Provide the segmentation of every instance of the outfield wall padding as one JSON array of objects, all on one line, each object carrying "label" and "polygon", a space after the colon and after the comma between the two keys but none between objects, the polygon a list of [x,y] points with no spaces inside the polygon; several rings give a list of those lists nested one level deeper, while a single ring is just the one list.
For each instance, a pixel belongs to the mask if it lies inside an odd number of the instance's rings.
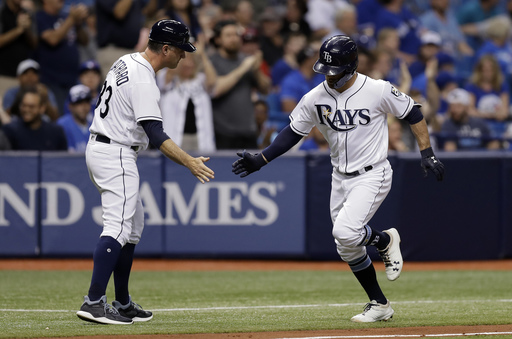
[{"label": "outfield wall padding", "polygon": [[[149,257],[210,258],[248,258],[329,260],[338,258],[331,233],[329,202],[332,167],[327,153],[299,153],[282,156],[249,177],[241,179],[231,173],[231,163],[238,158],[231,152],[211,153],[208,164],[215,172],[215,180],[202,185],[186,168],[166,159],[158,151],[139,154],[140,190],[145,212],[145,230],[136,255]],[[418,153],[394,153],[388,156],[394,170],[392,190],[371,222],[370,226],[380,229],[395,227],[400,231],[404,258],[413,261],[440,260],[484,260],[512,258],[512,152],[438,153],[446,168],[445,181],[437,182],[431,173],[424,178]],[[84,156],[57,152],[29,153],[3,152],[0,156],[0,257],[90,257],[101,231],[102,215],[99,193],[88,177]],[[376,259],[377,253],[372,249],[369,254]]]}]

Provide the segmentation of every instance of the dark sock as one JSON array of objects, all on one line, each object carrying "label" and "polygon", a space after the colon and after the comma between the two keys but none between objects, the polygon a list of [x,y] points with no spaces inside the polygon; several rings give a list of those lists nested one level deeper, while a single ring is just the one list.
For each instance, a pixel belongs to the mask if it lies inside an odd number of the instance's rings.
[{"label": "dark sock", "polygon": [[368,226],[367,227],[371,229],[371,234],[369,237],[367,246],[368,245],[377,247],[378,250],[382,250],[386,248],[390,241],[390,237],[387,233],[379,231]]},{"label": "dark sock", "polygon": [[387,300],[382,291],[378,283],[375,270],[373,264],[370,264],[367,268],[353,273],[356,277],[363,288],[367,294],[370,300],[374,300],[381,304],[386,304]]},{"label": "dark sock", "polygon": [[115,295],[117,301],[124,305],[128,304],[130,300],[129,295],[128,285],[133,259],[134,254],[135,244],[127,243],[121,250],[117,264],[115,267],[114,272]]},{"label": "dark sock", "polygon": [[88,296],[91,301],[96,301],[106,294],[106,289],[111,275],[118,260],[121,249],[121,245],[114,238],[107,236],[100,238],[93,255],[94,266],[93,271],[90,288],[89,289]]}]

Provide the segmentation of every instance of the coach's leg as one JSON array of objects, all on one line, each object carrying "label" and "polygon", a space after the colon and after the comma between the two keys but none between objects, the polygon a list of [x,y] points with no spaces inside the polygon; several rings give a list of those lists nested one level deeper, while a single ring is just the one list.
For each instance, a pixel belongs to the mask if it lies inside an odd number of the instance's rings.
[{"label": "coach's leg", "polygon": [[140,239],[144,225],[144,212],[142,203],[139,195],[137,202],[136,210],[131,222],[132,226],[132,231],[129,237],[128,242],[122,249],[116,266],[114,270],[114,279],[116,300],[123,305],[130,303],[129,285],[129,281],[134,255],[134,250]]},{"label": "coach's leg", "polygon": [[93,262],[94,262],[92,278],[88,294],[89,300],[94,301],[99,300],[106,292],[107,285],[113,270],[117,263],[121,252],[121,246],[118,241],[109,236],[105,236],[100,238],[93,254]]}]

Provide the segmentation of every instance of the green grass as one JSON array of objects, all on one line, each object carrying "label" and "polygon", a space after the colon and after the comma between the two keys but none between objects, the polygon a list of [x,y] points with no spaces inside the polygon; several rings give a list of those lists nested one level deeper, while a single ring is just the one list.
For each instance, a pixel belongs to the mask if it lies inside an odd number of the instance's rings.
[{"label": "green grass", "polygon": [[[351,272],[318,271],[200,272],[132,272],[130,291],[135,301],[148,310],[155,310],[155,318],[147,323],[138,323],[131,326],[103,326],[80,321],[75,315],[87,291],[91,272],[83,271],[0,271],[0,338],[96,335],[198,333],[368,328],[385,327],[496,324],[512,324],[512,271],[450,271],[404,272],[399,280],[392,282],[387,281],[383,272],[378,272],[379,281],[388,298],[394,303],[395,316],[391,322],[368,324],[356,324],[349,321],[351,316],[360,312],[367,299]],[[111,281],[107,294],[111,302],[114,295]],[[55,310],[55,312],[22,312],[18,310]],[[303,305],[298,307],[271,308],[282,305]],[[232,309],[214,309],[228,306]]]}]

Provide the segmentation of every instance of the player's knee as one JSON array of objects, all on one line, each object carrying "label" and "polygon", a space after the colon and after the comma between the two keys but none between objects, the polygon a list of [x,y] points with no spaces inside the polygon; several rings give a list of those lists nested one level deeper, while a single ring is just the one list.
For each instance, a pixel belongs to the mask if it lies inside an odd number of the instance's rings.
[{"label": "player's knee", "polygon": [[357,247],[360,236],[359,233],[345,227],[334,227],[332,231],[332,236],[336,239],[336,243],[340,246],[347,247]]}]

